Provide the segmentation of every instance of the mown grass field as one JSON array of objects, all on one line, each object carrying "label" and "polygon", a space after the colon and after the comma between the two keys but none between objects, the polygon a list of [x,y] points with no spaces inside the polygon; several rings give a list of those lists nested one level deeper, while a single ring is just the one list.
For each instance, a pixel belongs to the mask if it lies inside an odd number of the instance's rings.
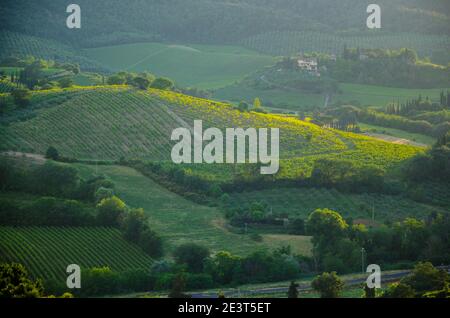
[{"label": "mown grass field", "polygon": [[242,235],[234,233],[227,228],[225,219],[220,211],[216,208],[199,205],[185,199],[165,189],[133,169],[119,166],[97,166],[77,164],[75,165],[83,176],[87,176],[98,173],[103,174],[113,181],[116,187],[116,194],[132,207],[142,207],[149,217],[150,226],[163,237],[169,255],[173,248],[184,243],[192,242],[209,247],[214,252],[225,250],[240,255],[245,255],[260,249],[272,249],[280,246],[280,241],[290,244],[295,251],[309,254],[311,246],[309,238],[289,236],[272,238],[263,234],[263,242],[256,242],[247,235]]},{"label": "mown grass field", "polygon": [[231,46],[197,45],[172,45],[156,43],[138,43],[89,49],[84,51],[91,59],[95,60],[113,70],[120,71],[141,72],[146,71],[173,79],[178,85],[208,89],[226,86],[240,80],[246,75],[262,67],[273,64],[274,58],[244,48]]},{"label": "mown grass field", "polygon": [[66,269],[69,264],[77,264],[81,267],[85,268],[109,266],[112,270],[120,272],[135,269],[148,269],[152,263],[152,259],[136,246],[127,242],[122,236],[119,230],[110,228],[92,227],[67,228],[61,227],[14,227],[0,226],[0,262],[18,262],[24,265],[34,277],[40,277],[46,279],[63,279],[67,277]]}]

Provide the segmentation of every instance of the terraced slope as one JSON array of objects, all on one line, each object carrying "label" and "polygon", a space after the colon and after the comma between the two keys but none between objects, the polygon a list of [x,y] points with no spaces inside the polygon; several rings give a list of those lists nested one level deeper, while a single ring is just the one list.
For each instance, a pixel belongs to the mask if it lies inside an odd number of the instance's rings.
[{"label": "terraced slope", "polygon": [[152,264],[152,259],[137,247],[124,240],[119,230],[110,228],[82,228],[42,227],[12,227],[0,226],[0,262],[18,262],[25,265],[32,275],[46,279],[54,278],[59,279],[66,279],[66,267],[70,264],[77,264],[83,268],[100,267],[107,266],[116,271],[125,271],[135,269],[146,269]]}]

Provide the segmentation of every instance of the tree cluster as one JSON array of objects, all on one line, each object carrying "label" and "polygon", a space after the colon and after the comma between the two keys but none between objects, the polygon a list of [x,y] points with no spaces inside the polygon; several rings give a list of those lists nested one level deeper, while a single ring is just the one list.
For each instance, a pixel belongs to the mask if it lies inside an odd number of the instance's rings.
[{"label": "tree cluster", "polygon": [[448,234],[450,230],[450,216],[446,214],[431,214],[426,221],[409,218],[391,225],[382,225],[372,228],[367,228],[363,225],[348,224],[339,213],[325,209],[318,209],[311,214],[306,223],[307,234],[313,236],[312,242],[314,247],[313,252],[317,268],[327,271],[348,272],[356,270],[361,266],[362,248],[364,248],[364,257],[368,264],[374,264],[387,265],[402,262],[430,261],[434,263],[447,263],[450,259],[450,239]]}]

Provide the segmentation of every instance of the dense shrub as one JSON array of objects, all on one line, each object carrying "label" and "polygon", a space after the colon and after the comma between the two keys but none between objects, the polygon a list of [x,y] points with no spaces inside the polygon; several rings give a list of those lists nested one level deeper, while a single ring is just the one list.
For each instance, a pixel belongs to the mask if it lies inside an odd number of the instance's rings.
[{"label": "dense shrub", "polygon": [[124,202],[117,197],[113,196],[114,197],[104,199],[100,201],[100,202],[97,206],[97,221],[99,225],[106,226],[119,227],[124,216],[126,212],[126,206]]},{"label": "dense shrub", "polygon": [[148,218],[144,213],[143,209],[128,209],[123,215],[120,219],[120,227],[124,235],[125,239],[138,245],[149,255],[155,257],[160,257],[163,253],[162,240],[155,232],[151,230],[149,225]]},{"label": "dense shrub", "polygon": [[204,269],[204,263],[207,258],[210,254],[210,251],[206,247],[202,246],[192,243],[187,243],[177,247],[174,252],[174,257],[177,263],[186,265],[189,271],[196,273],[202,272]]},{"label": "dense shrub", "polygon": [[95,210],[75,200],[67,200],[50,197],[42,197],[28,202],[24,203],[13,200],[3,199],[0,200],[0,220],[2,225],[23,226],[91,226],[95,225]]},{"label": "dense shrub", "polygon": [[315,162],[310,181],[315,185],[330,187],[334,187],[344,191],[359,192],[379,192],[383,190],[384,184],[384,179],[385,171],[377,166],[371,165],[362,165],[357,162],[346,160],[320,159]]}]

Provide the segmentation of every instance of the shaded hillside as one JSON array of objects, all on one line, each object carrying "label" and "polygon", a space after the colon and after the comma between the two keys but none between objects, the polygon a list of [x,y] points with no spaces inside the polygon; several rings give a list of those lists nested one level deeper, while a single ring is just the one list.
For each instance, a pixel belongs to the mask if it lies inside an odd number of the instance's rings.
[{"label": "shaded hillside", "polygon": [[[174,41],[216,43],[235,42],[247,37],[267,32],[281,30],[317,30],[326,31],[365,30],[366,8],[371,1],[367,0],[244,0],[207,0],[133,1],[133,6],[129,3],[116,0],[99,0],[95,1],[81,0],[77,2],[82,8],[83,20],[82,29],[76,31],[65,28],[65,20],[67,16],[65,12],[66,1],[44,0],[39,2],[26,0],[6,0],[0,10],[0,24],[7,29],[56,39],[70,43],[95,46],[106,44],[145,41]],[[383,28],[389,32],[411,32],[445,34],[450,32],[449,14],[450,10],[448,0],[385,0],[377,2],[383,7]]]}]

